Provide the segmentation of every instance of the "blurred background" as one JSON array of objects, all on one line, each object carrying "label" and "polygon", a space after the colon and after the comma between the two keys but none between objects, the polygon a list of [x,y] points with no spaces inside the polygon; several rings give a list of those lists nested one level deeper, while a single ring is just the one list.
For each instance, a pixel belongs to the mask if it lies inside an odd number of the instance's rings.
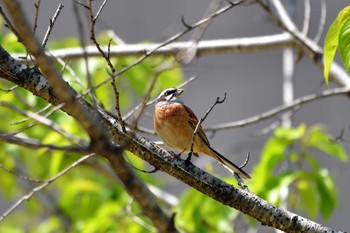
[{"label": "blurred background", "polygon": [[[199,76],[196,80],[187,85],[183,94],[183,99],[187,105],[191,107],[198,117],[203,116],[217,97],[223,97],[226,92],[228,97],[224,103],[216,106],[204,123],[203,127],[240,120],[266,111],[283,104],[282,95],[282,49],[275,49],[266,52],[217,55],[204,56],[196,58],[189,64],[182,66],[185,80],[193,76]],[[100,31],[112,29],[125,43],[156,42],[161,42],[180,31],[185,29],[181,22],[181,16],[189,24],[199,21],[211,2],[210,0],[179,0],[175,1],[153,0],[136,1],[132,0],[108,1],[96,25],[96,29]],[[282,32],[267,16],[265,12],[257,4],[247,5],[234,8],[214,19],[204,34],[203,40],[229,38],[236,38],[269,35]],[[246,170],[250,171],[255,164],[259,162],[262,148],[266,140],[271,134],[259,136],[253,136],[273,121],[269,120],[254,124],[247,127],[219,131],[214,135],[208,134],[212,146],[238,164],[243,163],[246,153],[251,152],[251,158]],[[350,123],[349,99],[345,95],[326,99],[307,104],[292,117],[293,126],[297,126],[302,123],[309,125],[319,123],[327,126],[327,132],[335,136],[339,135],[342,130],[350,137],[349,127]],[[346,231],[350,229],[350,203],[348,199],[350,192],[349,186],[350,168],[349,164],[320,153],[316,157],[322,165],[326,167],[335,178],[338,189],[339,205],[328,222],[320,217],[314,220],[327,226]],[[42,1],[37,32],[39,39],[44,37],[47,23],[56,10],[58,3],[62,3],[64,7],[50,38],[78,37],[77,27],[71,0],[60,1]],[[294,74],[295,92],[295,98],[325,89],[323,71],[318,68],[305,56],[295,66]],[[319,44],[322,48],[325,34],[331,23],[342,8],[348,5],[348,1],[337,1],[327,0],[327,14],[324,32]],[[309,35],[315,35],[319,23],[321,7],[319,1],[311,1],[311,14]],[[281,1],[296,7],[291,9],[298,27],[302,25],[304,10],[304,1]],[[169,192],[178,195],[186,186],[167,175]],[[22,0],[27,16],[32,17],[35,12],[34,0]],[[191,160],[198,166],[204,167],[213,161],[205,156],[198,159]],[[141,123],[144,127],[152,128],[152,117],[144,117]],[[218,165],[213,164],[214,170],[221,174],[225,174]],[[180,39],[185,41],[190,38],[191,32]],[[86,17],[85,33],[88,34],[88,21]],[[99,0],[94,2],[97,7],[103,2]],[[349,143],[342,144],[350,151]],[[153,105],[148,110],[152,113]],[[151,140],[159,140],[156,136]],[[336,87],[331,82],[330,87]],[[337,56],[336,61],[341,64]],[[3,203],[0,210],[4,209]],[[272,229],[266,228],[266,232]]]}]

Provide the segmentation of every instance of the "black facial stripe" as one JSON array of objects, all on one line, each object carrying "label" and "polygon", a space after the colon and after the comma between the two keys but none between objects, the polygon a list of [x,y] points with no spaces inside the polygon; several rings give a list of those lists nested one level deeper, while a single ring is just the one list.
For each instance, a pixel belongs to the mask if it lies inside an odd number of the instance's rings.
[{"label": "black facial stripe", "polygon": [[178,91],[175,89],[169,89],[171,90],[167,90],[165,93],[165,96],[173,95]]}]

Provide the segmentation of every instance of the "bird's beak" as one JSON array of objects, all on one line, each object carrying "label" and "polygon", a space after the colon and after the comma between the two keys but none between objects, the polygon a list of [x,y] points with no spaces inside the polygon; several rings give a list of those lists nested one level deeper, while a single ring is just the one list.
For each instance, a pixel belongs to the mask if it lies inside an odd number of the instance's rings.
[{"label": "bird's beak", "polygon": [[177,89],[177,96],[181,95],[182,94],[184,90],[182,89]]}]

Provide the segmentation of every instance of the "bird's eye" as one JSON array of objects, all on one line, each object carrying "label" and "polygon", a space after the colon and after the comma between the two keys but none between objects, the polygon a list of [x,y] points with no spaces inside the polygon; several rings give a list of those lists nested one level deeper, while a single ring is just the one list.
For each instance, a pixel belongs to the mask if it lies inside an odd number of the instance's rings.
[{"label": "bird's eye", "polygon": [[167,90],[165,93],[166,96],[168,96],[176,92],[176,89],[170,89],[172,90]]}]

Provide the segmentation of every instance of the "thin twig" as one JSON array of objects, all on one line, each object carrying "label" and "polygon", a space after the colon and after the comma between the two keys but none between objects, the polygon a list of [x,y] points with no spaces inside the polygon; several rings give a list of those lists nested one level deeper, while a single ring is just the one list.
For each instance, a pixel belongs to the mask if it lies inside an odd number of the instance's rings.
[{"label": "thin twig", "polygon": [[[116,70],[110,59],[110,42],[108,45],[108,52],[106,53],[104,52],[96,38],[95,33],[95,25],[98,18],[98,17],[102,11],[107,2],[106,0],[104,1],[100,7],[96,16],[93,15],[92,4],[92,0],[90,0],[89,3],[88,9],[90,17],[90,38],[96,47],[107,63],[113,74],[117,71]],[[112,75],[111,83],[115,97],[115,107],[117,115],[117,118],[121,125],[124,132],[126,132],[125,125],[123,121],[122,116],[120,110],[120,99],[119,95],[120,95],[116,82],[116,76]],[[91,86],[88,87],[91,88]]]},{"label": "thin twig", "polygon": [[137,128],[138,121],[139,121],[144,111],[146,106],[149,101],[151,93],[153,90],[156,82],[158,78],[161,73],[171,69],[173,68],[174,64],[173,62],[169,63],[170,62],[165,62],[156,68],[156,69],[154,73],[151,78],[148,89],[147,90],[143,97],[141,104],[138,111],[131,124],[130,123],[132,131],[133,130]]},{"label": "thin twig", "polygon": [[12,91],[18,87],[18,85],[15,85],[7,89],[1,88],[0,87],[0,91],[7,93],[8,93]]},{"label": "thin twig", "polygon": [[[304,15],[303,26],[301,32],[305,35],[307,35],[309,30],[310,23],[311,9],[311,4],[310,0],[305,0],[304,3]],[[296,2],[295,3],[296,5]]]},{"label": "thin twig", "polygon": [[224,93],[224,98],[222,99],[221,100],[218,96],[216,100],[208,110],[204,116],[198,122],[194,130],[191,141],[191,144],[189,156],[191,156],[193,153],[193,148],[195,140],[195,136],[196,136],[198,130],[202,123],[213,109],[217,104],[219,104],[223,103],[226,99],[226,97],[227,93]]},{"label": "thin twig", "polygon": [[3,141],[28,148],[35,149],[39,149],[46,148],[44,149],[63,151],[73,153],[84,153],[88,151],[87,146],[80,145],[76,146],[58,146],[51,144],[44,144],[42,143],[38,140],[30,138],[14,136],[13,134],[4,133],[0,131],[0,140]]},{"label": "thin twig", "polygon": [[43,48],[45,48],[49,37],[56,21],[61,11],[64,6],[61,4],[59,4],[57,9],[52,19],[50,19],[49,24],[49,26],[44,37],[42,44]]},{"label": "thin twig", "polygon": [[53,182],[62,176],[82,162],[93,156],[94,155],[93,153],[84,156],[71,164],[56,175],[53,177],[47,180],[42,184],[34,188],[28,193],[23,196],[18,200],[9,208],[3,213],[0,216],[0,222],[3,220],[11,213],[21,205],[24,201],[28,200],[35,194],[45,188]]},{"label": "thin twig", "polygon": [[[188,42],[188,47],[185,48],[179,51],[176,56],[177,60],[178,60],[183,64],[188,64],[195,58],[197,51],[197,45],[212,20],[210,20],[195,28],[193,33],[191,37]],[[213,13],[218,10],[223,1],[224,0],[212,0],[206,12],[205,13],[203,18],[207,17]],[[184,25],[188,28],[189,28],[193,27],[186,24],[184,19],[182,16],[182,21]]]},{"label": "thin twig", "polygon": [[173,42],[181,37],[187,33],[194,28],[195,28],[201,25],[226,12],[232,8],[241,4],[247,1],[248,0],[242,0],[235,3],[230,4],[222,8],[210,15],[206,18],[198,21],[197,23],[193,24],[191,28],[188,28],[181,32],[180,32],[161,43],[157,46],[151,49],[144,52],[144,54],[137,59],[131,64],[127,66],[126,66],[114,73],[113,73],[112,77],[109,78],[101,82],[94,87],[97,88],[103,85],[109,81],[111,79],[120,75],[135,66],[139,64],[144,60],[150,56],[156,51],[161,48]]},{"label": "thin twig", "polygon": [[[9,123],[12,125],[14,125],[21,124],[28,121],[28,120],[32,120],[32,118],[24,118],[24,119],[14,122]],[[33,113],[39,115],[41,114],[41,113],[45,111],[53,105],[49,103],[50,104],[48,104],[38,111],[36,112]]]},{"label": "thin twig", "polygon": [[7,16],[3,10],[1,6],[0,7],[0,13],[4,20],[5,20],[6,24],[4,26],[10,29],[18,39],[20,43],[21,41],[21,40],[20,36],[18,32],[12,24],[10,20]]},{"label": "thin twig", "polygon": [[0,101],[0,106],[4,106],[23,115],[33,119],[37,121],[58,133],[72,142],[76,143],[78,145],[86,145],[86,142],[65,130],[59,125],[51,120],[47,118],[29,111],[24,111],[11,104],[6,102]]},{"label": "thin twig", "polygon": [[204,130],[209,131],[214,131],[231,129],[245,126],[265,120],[270,118],[278,114],[295,108],[303,105],[310,102],[333,96],[349,94],[350,90],[349,88],[341,87],[343,88],[337,88],[329,89],[324,91],[319,94],[315,94],[306,95],[300,98],[296,99],[288,105],[282,105],[260,114],[247,118],[238,121],[220,124],[209,127]]},{"label": "thin twig", "polygon": [[35,18],[34,23],[33,34],[35,34],[37,27],[39,12],[40,7],[41,3],[41,0],[38,0],[38,2],[34,4],[35,8]]},{"label": "thin twig", "polygon": [[0,168],[12,175],[20,179],[31,182],[36,183],[43,183],[46,181],[35,179],[30,178],[27,176],[20,174],[16,171],[11,170],[4,166],[5,165],[0,164]]},{"label": "thin twig", "polygon": [[313,40],[316,43],[318,43],[321,38],[324,28],[326,19],[326,15],[327,11],[326,2],[325,0],[320,0],[321,8],[319,24],[317,31]]},{"label": "thin twig", "polygon": [[126,206],[126,214],[129,216],[137,223],[145,229],[150,232],[158,232],[158,231],[155,227],[151,225],[146,223],[143,219],[137,216],[132,209],[132,204],[134,200],[133,198],[130,198]]},{"label": "thin twig", "polygon": [[109,0],[104,0],[100,7],[98,11],[93,19],[93,21],[96,21],[98,18],[103,9],[108,1]]},{"label": "thin twig", "polygon": [[[89,61],[87,55],[85,43],[86,43],[84,37],[83,22],[80,16],[77,5],[73,3],[73,9],[75,13],[75,16],[79,33],[79,42],[83,51],[83,56],[85,67],[88,85],[88,88],[92,91],[88,93],[91,95],[93,103],[96,105],[97,101],[97,99],[95,93],[94,94],[95,89],[92,89],[92,82],[91,75],[89,69]],[[86,6],[82,4],[81,4],[79,5]]]}]

